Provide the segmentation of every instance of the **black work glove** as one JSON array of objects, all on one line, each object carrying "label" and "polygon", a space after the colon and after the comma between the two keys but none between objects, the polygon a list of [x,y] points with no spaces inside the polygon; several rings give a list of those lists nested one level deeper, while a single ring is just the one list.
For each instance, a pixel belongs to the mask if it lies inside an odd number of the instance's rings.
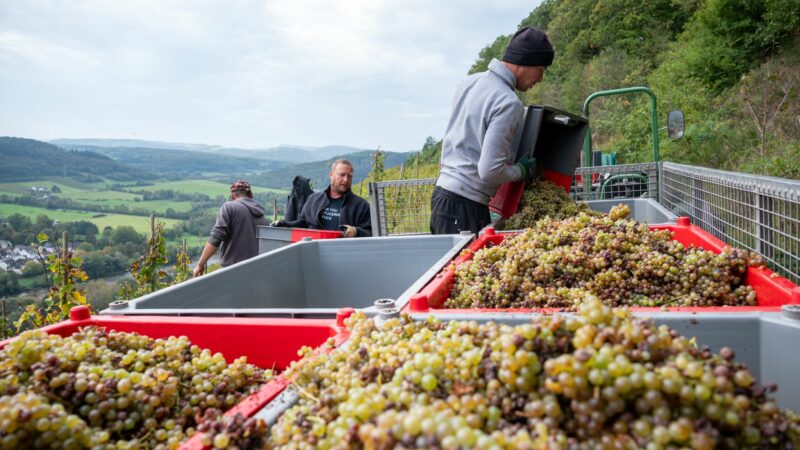
[{"label": "black work glove", "polygon": [[535,175],[536,159],[537,158],[525,155],[514,165],[518,166],[521,170],[522,174],[522,180],[530,180],[534,178]]},{"label": "black work glove", "polygon": [[289,225],[286,221],[282,220],[277,220],[270,223],[271,228],[272,227],[289,227]]}]

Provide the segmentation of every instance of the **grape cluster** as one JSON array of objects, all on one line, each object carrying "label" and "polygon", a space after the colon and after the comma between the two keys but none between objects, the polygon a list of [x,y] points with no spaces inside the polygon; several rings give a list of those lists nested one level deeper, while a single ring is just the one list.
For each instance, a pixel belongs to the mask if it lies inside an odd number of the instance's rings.
[{"label": "grape cluster", "polygon": [[590,210],[585,203],[578,203],[571,199],[563,188],[549,181],[543,180],[537,180],[527,184],[522,196],[517,213],[504,222],[502,229],[517,230],[533,226],[538,221],[546,217],[558,220],[575,216],[582,212],[591,215],[599,214]]},{"label": "grape cluster", "polygon": [[204,415],[197,430],[202,433],[202,441],[203,445],[217,449],[235,448],[244,449],[256,449],[264,446],[266,426],[262,419],[254,418],[248,418],[238,413],[232,416],[224,416],[219,410],[209,409]]},{"label": "grape cluster", "polygon": [[246,363],[246,358],[237,359],[229,365],[221,353],[212,354],[191,344],[186,337],[155,339],[133,333],[111,332],[101,328],[87,327],[66,338],[36,330],[25,332],[0,351],[0,448],[59,448],[68,449],[91,448],[146,448],[173,449],[196,432],[198,423],[208,411],[219,413],[241,401],[271,377],[271,372]]},{"label": "grape cluster", "polygon": [[718,254],[675,242],[669,230],[650,230],[647,225],[628,219],[629,208],[619,204],[607,215],[591,216],[584,213],[562,220],[544,219],[519,234],[508,236],[501,244],[477,251],[472,259],[456,267],[456,278],[450,297],[445,303],[446,308],[532,308],[542,307],[572,308],[590,292],[613,306],[701,306],[756,305],[756,293],[742,281],[749,265],[763,265],[763,260],[747,251],[729,248]]},{"label": "grape cluster", "polygon": [[545,449],[693,449],[796,448],[800,445],[800,419],[790,411],[781,411],[768,394],[775,388],[759,386],[745,366],[735,362],[733,353],[728,347],[715,354],[664,326],[656,326],[652,321],[632,317],[626,308],[613,309],[590,297],[574,315],[537,316],[529,323],[513,326],[507,324],[428,320],[415,323],[406,317],[389,320],[379,327],[360,313],[348,319],[351,336],[347,347],[296,363],[287,371],[301,397],[269,430],[268,448],[375,449],[402,448]]}]

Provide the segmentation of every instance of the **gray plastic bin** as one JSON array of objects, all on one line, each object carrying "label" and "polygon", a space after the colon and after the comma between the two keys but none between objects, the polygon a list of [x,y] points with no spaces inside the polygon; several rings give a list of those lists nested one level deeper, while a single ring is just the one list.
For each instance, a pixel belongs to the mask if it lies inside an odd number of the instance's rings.
[{"label": "gray plastic bin", "polygon": [[281,248],[214,272],[127,302],[115,302],[100,314],[145,315],[206,315],[296,317],[334,317],[339,307],[368,308],[379,298],[396,298],[398,305],[404,305],[412,294],[417,292],[472,240],[473,235],[459,235],[384,237],[348,239],[331,239],[303,242]]},{"label": "gray plastic bin", "polygon": [[630,209],[631,213],[630,217],[634,220],[652,225],[661,224],[673,224],[677,221],[677,216],[653,199],[647,198],[638,198],[634,199],[593,200],[585,201],[591,210],[606,213],[610,211],[612,207],[622,204],[627,205]]},{"label": "gray plastic bin", "polygon": [[[684,313],[680,312],[648,313],[636,312],[637,316],[652,318],[658,324],[664,324],[677,331],[683,336],[696,337],[698,346],[707,345],[712,351],[717,352],[724,346],[732,348],[736,353],[736,361],[745,363],[760,384],[776,383],[780,389],[774,395],[781,407],[800,412],[800,320],[788,318],[778,313],[747,312],[731,313]],[[474,320],[480,322],[495,321],[513,324],[528,322],[535,313],[474,313],[456,314],[416,313],[411,315],[416,320],[423,320],[432,315],[444,320]]]}]

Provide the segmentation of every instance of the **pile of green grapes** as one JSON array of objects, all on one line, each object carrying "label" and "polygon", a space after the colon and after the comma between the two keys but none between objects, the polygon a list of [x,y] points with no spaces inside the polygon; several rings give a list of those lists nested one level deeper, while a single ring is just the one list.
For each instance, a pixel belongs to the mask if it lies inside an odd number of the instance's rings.
[{"label": "pile of green grapes", "polygon": [[529,323],[513,326],[507,324],[428,320],[415,323],[406,317],[390,320],[380,327],[359,313],[347,320],[351,335],[348,346],[320,356],[299,361],[287,371],[302,398],[279,418],[260,444],[268,448],[373,449],[405,448],[474,449],[692,449],[799,448],[800,444],[800,421],[793,412],[780,410],[769,394],[775,387],[759,386],[745,366],[734,361],[733,350],[724,347],[717,355],[664,326],[631,316],[627,309],[608,307],[596,298],[588,298],[574,315],[537,316]]},{"label": "pile of green grapes", "polygon": [[651,231],[647,225],[628,219],[629,208],[619,204],[608,215],[591,216],[584,213],[562,220],[544,219],[517,235],[508,237],[499,245],[478,250],[471,260],[456,267],[456,278],[450,297],[445,303],[446,308],[528,308],[545,307],[572,308],[589,292],[613,306],[695,306],[756,305],[756,293],[742,281],[749,265],[763,265],[763,259],[750,252],[729,248],[719,254],[684,245],[673,240],[669,230]]},{"label": "pile of green grapes", "polygon": [[502,228],[510,230],[517,230],[533,226],[540,220],[549,217],[557,220],[575,216],[582,212],[592,215],[598,214],[590,210],[586,204],[578,203],[571,199],[563,188],[549,181],[543,180],[536,180],[526,185],[517,213],[506,220]]},{"label": "pile of green grapes", "polygon": [[228,365],[222,354],[212,354],[191,344],[186,337],[154,339],[133,333],[111,332],[95,327],[87,327],[66,338],[36,330],[25,332],[0,351],[0,448],[105,449],[174,449],[197,431],[198,421],[211,412],[217,414],[243,400],[272,376],[271,372],[246,363],[246,358],[241,358]]}]

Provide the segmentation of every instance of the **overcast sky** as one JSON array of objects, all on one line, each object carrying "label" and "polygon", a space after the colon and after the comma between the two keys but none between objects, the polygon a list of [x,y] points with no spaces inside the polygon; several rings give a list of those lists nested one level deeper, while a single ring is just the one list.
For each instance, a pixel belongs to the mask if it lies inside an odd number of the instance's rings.
[{"label": "overcast sky", "polygon": [[318,146],[334,144],[399,151],[418,150],[427,136],[442,137],[453,93],[482,48],[501,34],[510,34],[536,6],[540,0],[267,0],[263,1],[205,0],[168,1],[76,0],[67,1],[5,0],[0,1],[0,136],[18,136],[46,140],[58,138],[127,138],[257,148],[288,144]]}]

